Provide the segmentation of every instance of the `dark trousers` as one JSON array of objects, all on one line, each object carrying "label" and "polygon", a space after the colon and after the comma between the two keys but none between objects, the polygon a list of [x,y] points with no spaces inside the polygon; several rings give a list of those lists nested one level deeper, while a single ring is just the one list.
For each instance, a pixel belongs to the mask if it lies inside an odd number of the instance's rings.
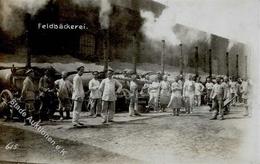
[{"label": "dark trousers", "polygon": [[213,115],[214,118],[217,118],[218,115],[223,118],[224,114],[223,101],[224,100],[213,99],[212,103]]},{"label": "dark trousers", "polygon": [[52,93],[47,93],[41,96],[40,99],[41,103],[40,108],[40,118],[41,120],[45,120],[52,119],[56,109],[55,98],[54,93],[50,92]]}]

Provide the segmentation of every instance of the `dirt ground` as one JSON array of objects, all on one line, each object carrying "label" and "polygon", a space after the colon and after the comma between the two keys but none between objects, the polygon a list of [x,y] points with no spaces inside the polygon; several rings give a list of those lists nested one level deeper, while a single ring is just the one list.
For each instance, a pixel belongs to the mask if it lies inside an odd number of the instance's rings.
[{"label": "dirt ground", "polygon": [[[24,127],[21,123],[5,122],[1,122],[1,139],[0,159],[34,162],[48,163],[52,161],[56,163],[138,163],[170,164],[174,163],[181,164],[185,163],[189,164],[198,163],[210,163],[243,164],[256,163],[251,150],[254,150],[248,137],[248,130],[250,125],[251,117],[243,117],[243,107],[232,107],[232,111],[223,121],[217,120],[208,120],[211,116],[207,107],[196,108],[192,115],[183,114],[178,117],[173,117],[169,112],[159,117],[142,118],[134,120],[129,120],[127,114],[117,114],[114,120],[123,120],[111,124],[107,126],[100,124],[100,118],[92,118],[82,117],[82,121],[86,126],[79,128],[73,128],[70,121],[60,122],[53,124],[44,124],[44,127],[49,134],[57,139],[59,144],[65,147],[68,152],[65,156],[58,155],[52,151],[52,148],[47,141],[34,131],[33,127]],[[4,146],[10,141],[15,141],[22,147],[17,151],[5,151]]]},{"label": "dirt ground", "polygon": [[[58,152],[56,152],[52,145],[44,138],[40,135],[32,132],[19,129],[8,126],[1,125],[0,128],[1,137],[0,140],[0,163],[12,162],[27,163],[52,163],[56,164],[61,163],[65,164],[78,163],[106,163],[110,164],[115,163],[141,163],[137,160],[134,160],[124,156],[114,153],[109,152],[97,147],[85,144],[83,145],[80,143],[69,140],[65,140],[56,138],[54,140],[64,147],[65,151],[69,151],[63,155]],[[17,149],[13,150],[6,150],[6,145],[11,142],[18,144]]]}]

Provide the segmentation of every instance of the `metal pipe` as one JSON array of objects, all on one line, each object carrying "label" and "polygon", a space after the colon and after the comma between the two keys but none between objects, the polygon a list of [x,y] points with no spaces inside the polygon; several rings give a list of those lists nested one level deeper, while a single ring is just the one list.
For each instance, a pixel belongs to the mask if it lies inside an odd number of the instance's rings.
[{"label": "metal pipe", "polygon": [[239,75],[239,55],[237,53],[236,58],[236,76],[238,79]]},{"label": "metal pipe", "polygon": [[182,75],[184,71],[184,60],[183,56],[182,47],[184,45],[180,44],[180,57],[181,55],[180,60],[180,68],[181,66],[180,71],[181,76]]},{"label": "metal pipe", "polygon": [[229,52],[226,52],[226,72],[227,70],[226,75],[228,78],[229,76]]},{"label": "metal pipe", "polygon": [[198,72],[199,66],[199,59],[198,52],[198,48],[196,45],[195,50],[195,74],[198,75],[199,75],[199,70]]},{"label": "metal pipe", "polygon": [[212,51],[213,50],[209,49],[209,76],[212,77]]},{"label": "metal pipe", "polygon": [[165,56],[165,40],[162,40],[162,47],[161,60],[161,72],[163,76],[164,74],[165,68],[165,64],[164,60]]},{"label": "metal pipe", "polygon": [[248,78],[247,72],[248,74],[247,68],[248,70],[247,65],[247,61],[248,59],[246,55],[245,58],[245,78]]},{"label": "metal pipe", "polygon": [[132,57],[133,63],[133,73],[136,74],[137,70],[137,44],[136,37],[137,36],[133,35],[132,39],[132,43],[133,55],[133,59]]},{"label": "metal pipe", "polygon": [[108,31],[107,30],[103,30],[103,48],[104,62],[104,72],[107,72],[108,68],[108,51],[109,53],[108,47],[109,49],[108,42],[108,37],[109,39],[108,35]]},{"label": "metal pipe", "polygon": [[25,16],[25,29],[26,27],[25,35],[26,39],[27,55],[26,66],[24,67],[29,68],[31,68],[31,45],[32,47],[30,39],[32,38],[30,38],[31,34],[30,36],[31,30],[31,24],[30,26],[31,20],[31,16],[28,12]]}]

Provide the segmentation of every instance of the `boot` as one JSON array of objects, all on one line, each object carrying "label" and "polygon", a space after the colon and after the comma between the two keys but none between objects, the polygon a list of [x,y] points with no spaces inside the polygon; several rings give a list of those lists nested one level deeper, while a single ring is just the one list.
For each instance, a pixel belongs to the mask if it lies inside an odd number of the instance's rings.
[{"label": "boot", "polygon": [[64,119],[63,110],[60,110],[60,120],[63,120]]},{"label": "boot", "polygon": [[72,119],[70,116],[70,111],[66,111],[66,119]]},{"label": "boot", "polygon": [[134,116],[134,111],[133,107],[129,107],[129,116],[132,117]]},{"label": "boot", "polygon": [[176,116],[179,116],[180,109],[177,109],[177,113]]}]

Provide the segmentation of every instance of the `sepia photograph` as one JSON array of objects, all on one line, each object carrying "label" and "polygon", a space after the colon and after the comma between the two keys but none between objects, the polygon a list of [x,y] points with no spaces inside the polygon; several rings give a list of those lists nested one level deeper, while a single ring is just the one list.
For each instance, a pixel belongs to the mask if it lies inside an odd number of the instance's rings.
[{"label": "sepia photograph", "polygon": [[17,163],[22,164],[260,164],[260,122],[259,118],[260,74],[259,67],[260,37],[260,1],[256,0],[0,0],[0,163],[7,164]]}]

